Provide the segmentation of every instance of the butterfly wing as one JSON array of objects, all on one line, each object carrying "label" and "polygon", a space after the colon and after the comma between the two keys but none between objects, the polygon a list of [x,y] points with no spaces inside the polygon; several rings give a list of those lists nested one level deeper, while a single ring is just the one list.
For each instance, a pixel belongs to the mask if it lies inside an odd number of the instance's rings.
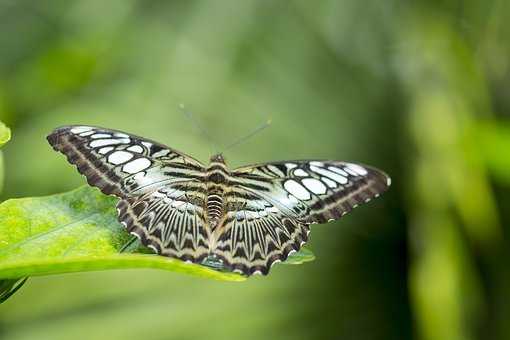
[{"label": "butterfly wing", "polygon": [[85,176],[89,184],[99,188],[103,193],[116,195],[121,198],[117,206],[119,221],[132,233],[138,236],[144,245],[150,247],[160,254],[198,263],[208,251],[208,232],[204,220],[205,188],[203,184],[204,168],[200,162],[184,154],[153,141],[119,131],[89,126],[65,126],[57,129],[46,138],[54,149],[66,155],[70,163],[75,164],[79,172]]},{"label": "butterfly wing", "polygon": [[246,275],[257,273],[267,274],[273,263],[286,260],[289,254],[300,249],[308,238],[309,224],[320,223],[339,218],[360,204],[366,202],[384,192],[390,185],[390,178],[379,170],[358,164],[330,161],[292,161],[254,165],[233,170],[230,191],[227,196],[226,216],[218,232],[217,239],[216,252],[228,268]]},{"label": "butterfly wing", "polygon": [[47,138],[54,149],[66,155],[69,162],[76,165],[78,171],[86,177],[89,184],[99,188],[104,194],[112,194],[122,198],[136,196],[153,191],[158,187],[175,182],[192,180],[204,175],[204,167],[200,162],[184,154],[153,141],[119,131],[89,126],[66,126],[54,130]]},{"label": "butterfly wing", "polygon": [[233,171],[233,175],[236,179],[233,185],[260,196],[280,209],[285,215],[307,224],[325,222],[338,219],[359,205],[369,201],[387,190],[391,183],[390,178],[380,170],[367,166],[358,164],[334,161],[289,161],[256,165],[239,168]]},{"label": "butterfly wing", "polygon": [[293,252],[298,251],[308,238],[309,229],[307,224],[303,223],[292,217],[286,215],[276,206],[258,195],[237,187],[232,187],[226,196],[227,200],[226,211],[221,228],[217,228],[215,255],[222,260],[223,266],[232,271],[236,271],[246,275],[258,273],[266,275],[273,263],[284,261]]},{"label": "butterfly wing", "polygon": [[200,263],[207,255],[209,251],[209,228],[206,228],[205,215],[205,185],[199,181],[193,180],[191,181],[175,183],[161,187],[156,190],[134,198],[128,198],[120,200],[117,206],[119,219],[129,232],[139,237],[143,244],[153,249],[156,253],[190,262]]}]

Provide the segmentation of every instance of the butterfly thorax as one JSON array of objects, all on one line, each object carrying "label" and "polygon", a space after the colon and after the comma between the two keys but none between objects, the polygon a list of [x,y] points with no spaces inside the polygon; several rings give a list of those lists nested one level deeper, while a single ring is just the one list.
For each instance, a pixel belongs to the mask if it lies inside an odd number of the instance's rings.
[{"label": "butterfly thorax", "polygon": [[221,154],[211,156],[211,160],[206,172],[207,203],[207,218],[210,228],[214,230],[224,213],[224,196],[226,189],[227,184],[228,186],[229,171]]}]

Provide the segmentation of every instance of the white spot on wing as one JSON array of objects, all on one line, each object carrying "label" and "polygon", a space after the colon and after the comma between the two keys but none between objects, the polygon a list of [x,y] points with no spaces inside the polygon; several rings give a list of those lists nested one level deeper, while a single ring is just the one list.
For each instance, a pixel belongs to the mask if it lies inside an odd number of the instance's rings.
[{"label": "white spot on wing", "polygon": [[78,134],[83,137],[89,136],[95,133],[92,129],[91,131],[88,131]]},{"label": "white spot on wing", "polygon": [[311,166],[310,169],[315,172],[321,175],[329,178],[341,184],[346,184],[349,180],[345,177],[325,169],[314,166]]},{"label": "white spot on wing", "polygon": [[168,197],[165,194],[159,191],[157,191],[152,194],[152,195],[157,198],[161,198]]},{"label": "white spot on wing", "polygon": [[362,176],[364,176],[368,174],[368,171],[360,165],[354,164],[350,163],[352,164],[348,164],[347,167],[356,173]]},{"label": "white spot on wing", "polygon": [[70,131],[75,134],[77,134],[88,131],[92,130],[92,127],[84,126],[79,126],[72,128]]},{"label": "white spot on wing", "polygon": [[145,147],[150,148],[152,145],[152,143],[148,142],[141,142]]},{"label": "white spot on wing", "polygon": [[289,201],[293,204],[295,204],[299,203],[299,202],[295,196],[289,194],[288,197]]},{"label": "white spot on wing", "polygon": [[303,200],[307,200],[311,198],[310,194],[302,185],[297,182],[293,180],[287,180],[284,184],[284,188],[291,194],[295,196],[297,198]]},{"label": "white spot on wing", "polygon": [[321,180],[326,183],[328,187],[332,188],[336,188],[338,186],[336,182],[326,177],[322,177]]},{"label": "white spot on wing", "polygon": [[91,136],[92,140],[93,139],[108,138],[110,138],[113,137],[109,134],[102,133],[98,133]]},{"label": "white spot on wing", "polygon": [[237,211],[236,214],[236,218],[239,222],[240,221],[244,220],[244,212],[242,211]]},{"label": "white spot on wing", "polygon": [[318,167],[323,167],[324,165],[324,163],[322,162],[317,161],[313,161],[309,163],[311,164],[310,165]]},{"label": "white spot on wing", "polygon": [[325,185],[320,181],[316,179],[312,178],[306,178],[302,180],[302,182],[305,186],[307,188],[311,191],[316,194],[322,194],[326,193],[327,189]]},{"label": "white spot on wing", "polygon": [[297,169],[294,171],[294,175],[301,177],[307,177],[308,175],[309,174],[302,169]]},{"label": "white spot on wing", "polygon": [[332,166],[328,168],[330,170],[343,176],[349,177],[347,176],[349,176],[347,172],[346,173],[343,169],[336,167]]},{"label": "white spot on wing", "polygon": [[351,176],[358,177],[359,175],[358,173],[347,167],[346,166],[345,171]]},{"label": "white spot on wing", "polygon": [[[295,197],[290,194],[278,198],[278,201],[285,206],[289,207],[290,206],[295,205],[296,202],[299,202]],[[294,201],[291,200],[290,197],[294,197],[293,198]]]},{"label": "white spot on wing", "polygon": [[97,151],[101,154],[103,154],[103,155],[113,150],[115,148],[111,146],[107,147],[104,147],[98,150],[100,151]]},{"label": "white spot on wing", "polygon": [[132,174],[134,174],[141,171],[146,169],[146,168],[150,167],[151,163],[150,159],[144,158],[139,158],[132,161],[131,161],[123,166],[122,171]]},{"label": "white spot on wing", "polygon": [[93,148],[111,145],[122,144],[129,143],[129,139],[99,139],[101,140],[96,140],[92,141],[89,145]]},{"label": "white spot on wing", "polygon": [[163,157],[169,154],[170,152],[170,150],[166,149],[162,149],[164,150],[161,150],[153,154],[152,157],[156,158],[161,157]]},{"label": "white spot on wing", "polygon": [[133,177],[135,179],[133,180],[139,181],[143,180],[146,177],[145,174],[146,173],[140,172],[138,173]]},{"label": "white spot on wing", "polygon": [[285,163],[285,165],[289,170],[297,167],[298,166],[294,163]]},{"label": "white spot on wing", "polygon": [[128,146],[127,150],[138,153],[142,153],[143,152],[143,148],[141,146],[137,145],[133,145],[129,147]]},{"label": "white spot on wing", "polygon": [[279,176],[281,177],[285,176],[285,173],[284,173],[279,169],[275,166],[273,165],[267,165],[267,168],[274,173],[275,173]]},{"label": "white spot on wing", "polygon": [[130,153],[125,151],[117,151],[108,156],[108,162],[109,162],[115,165],[121,164],[126,162],[132,158],[133,158],[133,154]]},{"label": "white spot on wing", "polygon": [[115,136],[123,138],[129,138],[129,135],[128,135],[124,133],[115,133]]}]

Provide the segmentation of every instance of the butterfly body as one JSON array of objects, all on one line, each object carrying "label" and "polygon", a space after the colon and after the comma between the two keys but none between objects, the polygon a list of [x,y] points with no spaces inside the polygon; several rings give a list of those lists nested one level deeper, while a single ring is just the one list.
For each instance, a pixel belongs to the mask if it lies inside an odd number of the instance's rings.
[{"label": "butterfly body", "polygon": [[377,196],[390,186],[389,177],[377,169],[353,163],[311,160],[264,163],[229,170],[222,155],[214,155],[207,166],[189,156],[154,141],[119,131],[90,126],[63,126],[49,135],[48,140],[55,150],[63,152],[85,177],[90,185],[97,187],[104,193],[120,197],[117,207],[119,221],[145,245],[151,248],[158,254],[205,265],[217,269],[234,271],[247,275],[259,273],[266,274],[274,263],[286,260],[291,253],[299,250],[308,239],[309,225],[338,219],[357,206]]},{"label": "butterfly body", "polygon": [[207,219],[209,227],[213,230],[216,228],[224,212],[225,194],[228,189],[229,177],[229,171],[222,156],[220,155],[211,156],[211,161],[206,171],[205,181],[207,184]]}]

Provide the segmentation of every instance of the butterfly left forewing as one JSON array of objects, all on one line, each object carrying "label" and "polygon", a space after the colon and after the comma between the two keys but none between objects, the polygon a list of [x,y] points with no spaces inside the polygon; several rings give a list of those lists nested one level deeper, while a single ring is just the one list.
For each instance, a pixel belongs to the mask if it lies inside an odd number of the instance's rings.
[{"label": "butterfly left forewing", "polygon": [[204,168],[200,162],[182,153],[154,141],[119,131],[91,126],[64,126],[53,131],[47,138],[54,149],[66,155],[69,162],[75,165],[80,173],[86,177],[89,184],[99,188],[104,194],[112,194],[122,198],[139,195],[153,190],[159,186],[173,182],[184,181],[199,178],[203,175]]}]

